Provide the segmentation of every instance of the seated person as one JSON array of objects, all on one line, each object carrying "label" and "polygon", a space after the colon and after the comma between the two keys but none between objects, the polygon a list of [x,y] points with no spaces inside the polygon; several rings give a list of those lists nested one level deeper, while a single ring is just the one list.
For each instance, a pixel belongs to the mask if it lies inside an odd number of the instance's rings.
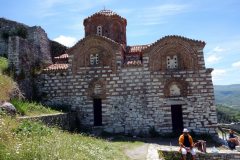
[{"label": "seated person", "polygon": [[240,137],[239,137],[233,134],[235,133],[231,130],[229,132],[229,135],[226,136],[226,141],[227,139],[226,146],[226,147],[231,149],[235,149],[235,146],[238,145],[239,145],[239,141]]},{"label": "seated person", "polygon": [[196,158],[196,153],[194,149],[193,150],[194,144],[192,138],[188,133],[188,131],[186,128],[183,130],[183,134],[179,137],[179,141],[180,149],[179,151],[182,151],[182,155],[184,160],[186,160],[186,157],[187,151],[191,153],[192,155],[193,160],[197,159]]}]

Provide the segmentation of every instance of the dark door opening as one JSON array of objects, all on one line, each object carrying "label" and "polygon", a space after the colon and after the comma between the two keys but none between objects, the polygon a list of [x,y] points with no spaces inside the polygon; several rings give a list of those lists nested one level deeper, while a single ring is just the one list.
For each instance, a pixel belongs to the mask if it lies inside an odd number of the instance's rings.
[{"label": "dark door opening", "polygon": [[177,134],[178,135],[182,134],[183,128],[183,123],[182,110],[182,106],[180,105],[173,105],[171,106],[172,122],[173,132]]},{"label": "dark door opening", "polygon": [[102,126],[102,100],[100,99],[93,99],[94,111],[94,126]]}]

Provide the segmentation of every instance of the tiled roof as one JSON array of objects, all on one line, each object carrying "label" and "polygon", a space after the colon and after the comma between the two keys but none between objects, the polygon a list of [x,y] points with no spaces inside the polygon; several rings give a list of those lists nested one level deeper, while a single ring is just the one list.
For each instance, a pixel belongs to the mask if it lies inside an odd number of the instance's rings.
[{"label": "tiled roof", "polygon": [[122,46],[121,44],[111,39],[104,36],[94,35],[90,35],[88,36],[87,36],[84,38],[80,40],[72,47],[67,50],[68,53],[72,51],[71,50],[75,49],[75,48],[85,40],[92,37],[95,38],[102,38],[107,40],[108,41],[117,45]]},{"label": "tiled roof", "polygon": [[68,64],[53,64],[49,66],[45,69],[43,69],[43,71],[47,71],[56,70],[64,70],[68,69]]},{"label": "tiled roof", "polygon": [[116,15],[118,14],[110,10],[102,10],[96,13],[97,14],[102,14],[108,16]]},{"label": "tiled roof", "polygon": [[64,60],[68,59],[68,54],[66,53],[57,57],[54,57],[54,59],[55,61]]},{"label": "tiled roof", "polygon": [[124,67],[137,67],[142,66],[142,64],[141,60],[135,60],[131,61],[127,61],[121,66]]},{"label": "tiled roof", "polygon": [[126,51],[127,53],[131,53],[142,52],[142,50],[146,48],[152,44],[147,44],[149,45],[138,45],[128,46],[126,47]]},{"label": "tiled roof", "polygon": [[193,41],[194,42],[202,45],[205,46],[206,42],[193,39],[191,39],[184,37],[176,35],[170,35],[163,37],[158,40],[155,42],[150,44],[150,45],[143,49],[144,50],[150,48],[156,44],[160,41],[162,41],[166,39],[171,38],[172,39],[173,38],[177,38],[181,39],[185,41]]},{"label": "tiled roof", "polygon": [[127,20],[116,13],[110,10],[99,10],[101,11],[97,12],[94,14],[84,19],[85,20],[96,15],[100,15],[111,16],[115,16],[115,15],[120,17],[121,18]]}]

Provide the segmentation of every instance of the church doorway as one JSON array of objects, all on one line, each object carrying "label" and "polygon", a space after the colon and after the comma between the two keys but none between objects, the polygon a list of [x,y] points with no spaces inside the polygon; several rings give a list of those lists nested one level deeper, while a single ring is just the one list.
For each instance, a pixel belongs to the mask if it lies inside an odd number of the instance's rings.
[{"label": "church doorway", "polygon": [[173,132],[177,134],[178,135],[182,134],[183,128],[183,123],[182,110],[182,106],[180,105],[171,105],[172,122],[172,124]]},{"label": "church doorway", "polygon": [[94,126],[102,126],[102,100],[100,99],[93,99],[94,111]]}]

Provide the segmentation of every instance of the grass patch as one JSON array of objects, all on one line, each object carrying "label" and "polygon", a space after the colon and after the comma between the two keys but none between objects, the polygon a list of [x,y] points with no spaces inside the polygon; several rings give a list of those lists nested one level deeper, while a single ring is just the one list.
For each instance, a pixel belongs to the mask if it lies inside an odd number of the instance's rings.
[{"label": "grass patch", "polygon": [[6,74],[6,75],[2,72],[5,71],[8,67],[8,60],[5,58],[0,56],[0,100],[3,101],[9,101],[9,95],[12,91],[13,87],[14,87],[13,80],[10,76],[11,75]]},{"label": "grass patch", "polygon": [[16,119],[5,116],[0,117],[0,159],[62,159],[80,159],[84,160],[89,159],[118,159],[120,160],[129,159],[124,153],[124,147],[129,148],[129,147],[138,145],[139,142],[111,142],[100,139],[87,136],[83,134],[72,134],[68,132],[60,130],[56,128],[49,128],[44,125],[43,124],[31,121],[19,121]]},{"label": "grass patch", "polygon": [[50,114],[57,113],[61,113],[61,112],[54,110],[49,107],[44,106],[40,104],[38,104],[35,102],[24,102],[23,100],[13,99],[12,98],[11,102],[15,107],[18,114],[20,114],[22,116],[31,116],[43,114]]}]

